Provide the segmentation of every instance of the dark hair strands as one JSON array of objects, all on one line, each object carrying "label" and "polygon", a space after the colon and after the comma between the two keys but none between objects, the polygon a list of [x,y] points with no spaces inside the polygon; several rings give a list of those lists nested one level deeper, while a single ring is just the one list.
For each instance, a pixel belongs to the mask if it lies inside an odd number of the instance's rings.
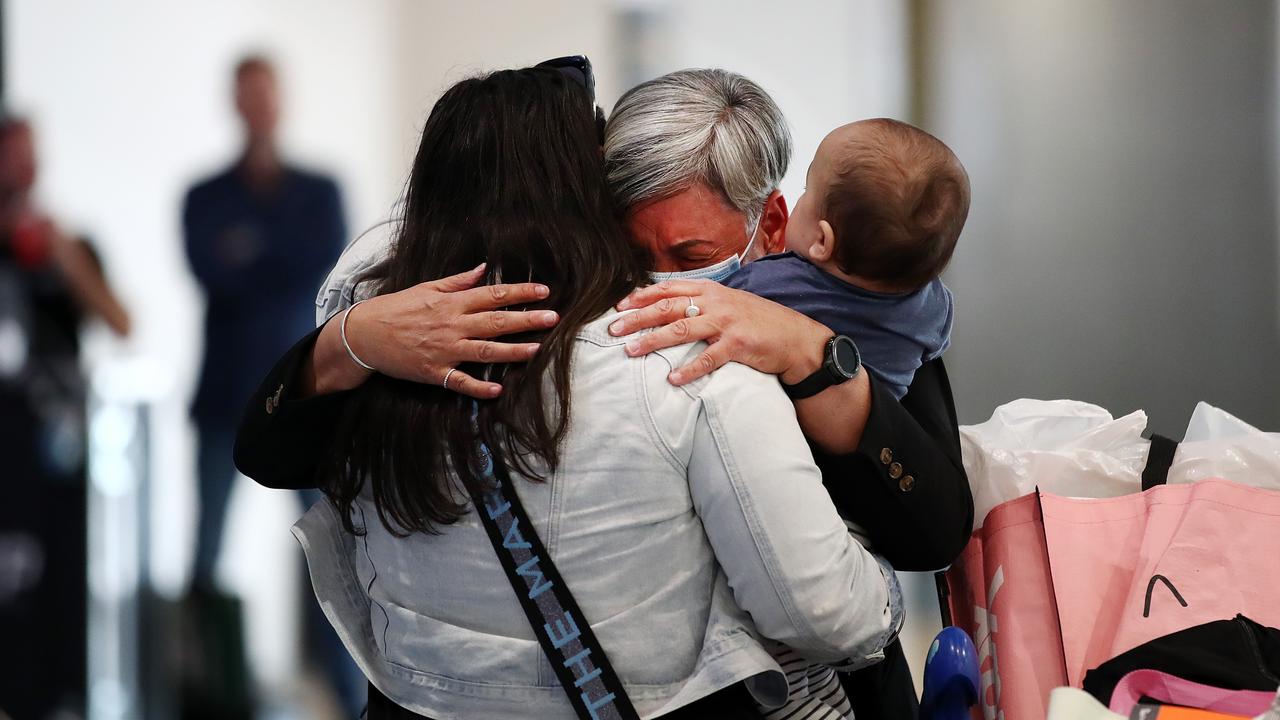
[{"label": "dark hair strands", "polygon": [[475,423],[472,400],[438,387],[374,375],[356,393],[343,414],[324,484],[348,531],[364,532],[352,522],[352,505],[364,491],[371,495],[381,522],[392,534],[437,533],[469,511],[465,486],[482,482],[473,461],[480,441],[515,473],[542,482],[556,468],[570,413],[570,361],[576,332],[647,279],[647,265],[630,244],[608,192],[594,107],[586,89],[553,69],[505,70],[454,84],[436,103],[427,120],[409,178],[400,228],[377,292],[386,295],[488,263],[484,283],[541,282],[552,290],[547,300],[516,309],[550,309],[560,313],[560,323],[551,330],[501,338],[505,342],[541,342],[540,353],[523,365],[463,365],[460,370],[504,384],[499,398],[481,402]]}]

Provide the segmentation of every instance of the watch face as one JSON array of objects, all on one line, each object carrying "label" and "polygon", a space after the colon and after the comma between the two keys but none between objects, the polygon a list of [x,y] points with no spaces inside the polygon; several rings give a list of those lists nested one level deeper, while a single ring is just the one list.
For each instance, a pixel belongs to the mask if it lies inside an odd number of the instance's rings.
[{"label": "watch face", "polygon": [[834,339],[832,354],[836,369],[847,378],[852,378],[858,371],[860,364],[859,354],[854,343],[848,337],[840,336]]}]

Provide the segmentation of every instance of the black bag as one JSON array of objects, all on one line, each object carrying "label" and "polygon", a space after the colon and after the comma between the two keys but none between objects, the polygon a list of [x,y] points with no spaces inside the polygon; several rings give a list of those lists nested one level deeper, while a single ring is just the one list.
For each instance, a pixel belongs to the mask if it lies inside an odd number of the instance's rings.
[{"label": "black bag", "polygon": [[177,660],[179,717],[185,720],[251,720],[253,713],[252,685],[245,650],[241,600],[212,588],[195,586],[183,600],[178,609]]},{"label": "black bag", "polygon": [[1114,689],[1121,679],[1130,672],[1141,669],[1154,669],[1197,683],[1230,690],[1275,691],[1280,685],[1280,630],[1261,625],[1242,615],[1237,615],[1234,619],[1217,621],[1195,626],[1158,638],[1119,655],[1087,672],[1083,680],[1083,689],[1105,705],[1109,705]]}]

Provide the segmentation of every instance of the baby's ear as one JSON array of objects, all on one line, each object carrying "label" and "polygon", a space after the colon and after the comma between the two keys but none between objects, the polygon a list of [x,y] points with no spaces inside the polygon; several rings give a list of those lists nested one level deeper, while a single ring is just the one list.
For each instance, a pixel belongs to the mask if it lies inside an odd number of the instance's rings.
[{"label": "baby's ear", "polygon": [[835,238],[834,231],[830,223],[825,220],[820,220],[818,224],[821,233],[814,243],[810,246],[809,251],[810,259],[818,263],[824,263],[828,261],[833,257],[835,249]]}]

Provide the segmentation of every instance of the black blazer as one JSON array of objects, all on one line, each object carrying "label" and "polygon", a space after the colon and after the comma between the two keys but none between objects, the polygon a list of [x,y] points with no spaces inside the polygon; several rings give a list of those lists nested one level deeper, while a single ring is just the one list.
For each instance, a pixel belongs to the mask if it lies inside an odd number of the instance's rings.
[{"label": "black blazer", "polygon": [[[859,448],[850,455],[834,455],[812,448],[836,508],[867,531],[873,547],[898,570],[923,571],[939,569],[951,563],[966,545],[973,526],[973,500],[962,464],[954,403],[945,367],[940,358],[921,366],[901,403],[872,377],[870,414]],[[293,400],[298,374],[319,333],[319,328],[302,339],[279,360],[250,400],[237,433],[234,460],[239,470],[265,487],[298,489],[320,487],[321,448],[327,448],[351,391]],[[861,719],[914,717],[914,688],[900,648],[896,643],[888,650],[886,662],[845,678],[853,698]]]}]

